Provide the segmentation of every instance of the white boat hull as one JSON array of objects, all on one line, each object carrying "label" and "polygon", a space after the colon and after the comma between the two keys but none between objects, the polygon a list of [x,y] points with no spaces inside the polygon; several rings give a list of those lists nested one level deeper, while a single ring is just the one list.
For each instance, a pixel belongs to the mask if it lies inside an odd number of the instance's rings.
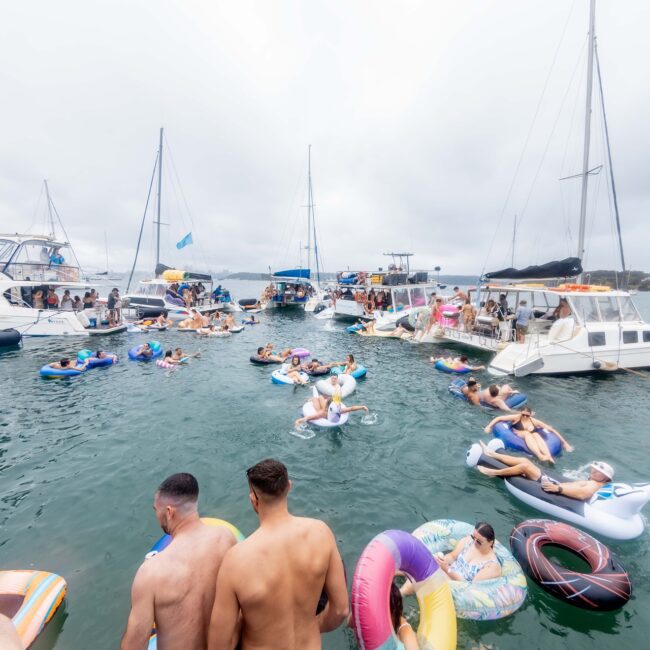
[{"label": "white boat hull", "polygon": [[0,313],[0,329],[13,328],[20,332],[23,337],[48,336],[86,336],[115,333],[126,330],[126,325],[121,325],[111,328],[87,328],[80,321],[76,313],[72,311],[42,310],[12,306],[11,309],[13,313]]}]

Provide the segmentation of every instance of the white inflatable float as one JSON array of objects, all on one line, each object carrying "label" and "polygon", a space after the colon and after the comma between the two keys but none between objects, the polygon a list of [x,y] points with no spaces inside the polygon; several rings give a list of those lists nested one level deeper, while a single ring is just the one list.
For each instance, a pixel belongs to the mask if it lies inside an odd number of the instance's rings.
[{"label": "white inflatable float", "polygon": [[[338,392],[343,399],[355,391],[357,384],[356,379],[350,375],[333,375],[333,376],[316,382],[316,388],[320,394],[327,396],[332,397]],[[332,377],[337,377],[337,384],[332,384]]]},{"label": "white inflatable float", "polygon": [[[310,420],[309,423],[314,424],[320,427],[337,427],[346,423],[349,417],[349,413],[341,413],[339,409],[345,407],[342,403],[338,405],[333,402],[329,404],[327,418],[321,418],[314,420]],[[302,409],[303,417],[309,417],[316,414],[316,410],[311,400],[311,399],[303,405]],[[319,394],[316,388],[312,388],[313,396],[318,398]]]}]

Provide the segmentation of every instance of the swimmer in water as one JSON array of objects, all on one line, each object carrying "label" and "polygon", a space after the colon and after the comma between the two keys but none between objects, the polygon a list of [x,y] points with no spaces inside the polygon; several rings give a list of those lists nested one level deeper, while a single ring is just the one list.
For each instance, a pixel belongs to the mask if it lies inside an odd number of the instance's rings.
[{"label": "swimmer in water", "polygon": [[338,421],[341,415],[345,413],[353,412],[362,410],[368,413],[369,411],[368,407],[364,405],[355,405],[347,407],[341,406],[331,409],[330,406],[336,406],[335,397],[325,397],[319,395],[311,398],[312,404],[315,410],[314,414],[300,418],[295,421],[294,425],[297,429],[303,424],[313,420],[324,419],[334,422]]},{"label": "swimmer in water", "polygon": [[447,363],[451,365],[455,365],[460,364],[471,371],[483,370],[486,367],[483,365],[473,366],[469,364],[469,360],[468,357],[463,355],[459,357],[447,357],[443,356],[435,357],[430,357],[430,361],[433,363],[440,361]]}]

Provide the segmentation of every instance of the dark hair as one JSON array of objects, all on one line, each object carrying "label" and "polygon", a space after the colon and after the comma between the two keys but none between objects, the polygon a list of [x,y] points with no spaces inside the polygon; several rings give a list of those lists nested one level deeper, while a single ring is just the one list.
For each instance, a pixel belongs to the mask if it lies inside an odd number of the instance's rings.
[{"label": "dark hair", "polygon": [[167,358],[172,356],[172,350],[167,350],[165,353],[164,357]]},{"label": "dark hair", "polygon": [[528,413],[532,413],[532,410],[530,406],[526,405],[521,408],[520,413],[524,411],[527,411]]},{"label": "dark hair", "polygon": [[347,355],[350,361],[350,362],[354,363],[355,359],[354,361],[354,356],[351,354],[349,354]]},{"label": "dark hair", "polygon": [[272,459],[265,459],[246,470],[246,473],[249,484],[255,489],[264,494],[273,497],[278,497],[282,496],[287,492],[289,485],[288,472],[286,466],[278,460]]},{"label": "dark hair", "polygon": [[259,355],[263,352],[265,348],[263,347],[258,347],[257,350],[257,354]]},{"label": "dark hair", "polygon": [[389,601],[390,613],[392,625],[396,634],[399,627],[403,613],[403,599],[399,587],[393,582],[391,582]]},{"label": "dark hair", "polygon": [[95,356],[98,358],[100,358],[100,355],[102,351],[101,350],[97,350],[95,353]]},{"label": "dark hair", "polygon": [[[293,354],[291,361],[291,365],[300,365],[300,359],[298,356],[294,355]],[[296,364],[295,362],[297,361],[298,363]]]},{"label": "dark hair", "polygon": [[489,523],[485,522],[479,522],[475,524],[475,531],[477,532],[487,539],[487,541],[492,543],[492,547],[494,545],[495,537],[495,533],[493,527]]},{"label": "dark hair", "polygon": [[454,291],[458,291],[459,289],[458,285],[457,287],[456,285],[453,289]]},{"label": "dark hair", "polygon": [[460,356],[459,360],[463,363],[467,363],[468,359],[468,357],[466,356]]},{"label": "dark hair", "polygon": [[495,384],[493,384],[488,387],[489,392],[492,397],[497,397],[499,394],[499,387]]},{"label": "dark hair", "polygon": [[65,366],[63,367],[70,365],[70,359],[68,358],[61,358],[59,362],[61,366]]},{"label": "dark hair", "polygon": [[174,499],[179,499],[183,501],[195,502],[198,500],[199,490],[198,482],[194,476],[188,473],[178,473],[170,476],[163,481],[158,488],[159,495],[166,497],[170,497]]},{"label": "dark hair", "polygon": [[472,386],[477,384],[478,383],[476,379],[472,378],[469,378],[467,382],[467,386]]}]

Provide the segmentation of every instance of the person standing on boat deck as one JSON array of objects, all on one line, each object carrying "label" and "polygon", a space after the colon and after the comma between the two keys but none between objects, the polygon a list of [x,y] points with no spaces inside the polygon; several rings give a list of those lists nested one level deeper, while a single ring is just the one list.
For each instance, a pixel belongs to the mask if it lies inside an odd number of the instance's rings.
[{"label": "person standing on boat deck", "polygon": [[506,294],[501,293],[499,297],[497,312],[497,316],[500,321],[505,320],[508,315],[509,307]]},{"label": "person standing on boat deck", "polygon": [[70,290],[66,289],[61,300],[60,307],[61,305],[61,310],[68,311],[72,311],[74,308],[73,301],[70,292]]},{"label": "person standing on boat deck", "polygon": [[[247,470],[250,503],[260,519],[260,526],[251,536],[228,551],[219,574],[209,633],[208,650],[233,650],[241,636],[241,650],[317,650],[321,648],[321,634],[338,628],[346,619],[349,607],[344,568],[332,530],[323,522],[315,519],[293,516],[288,509],[288,494],[292,486],[285,464],[273,459],[265,459]],[[329,599],[322,612],[316,616],[317,606],[323,590]]]},{"label": "person standing on boat deck", "polygon": [[522,343],[525,341],[525,337],[528,332],[528,326],[531,319],[534,319],[534,315],[532,310],[528,308],[526,300],[521,300],[518,308],[514,316],[515,325],[517,340],[518,343]]},{"label": "person standing on boat deck", "polygon": [[457,286],[453,288],[454,294],[454,295],[451,300],[457,300],[462,301],[463,305],[468,299],[468,295]]},{"label": "person standing on boat deck", "polygon": [[47,292],[46,307],[48,309],[59,309],[59,298],[54,289],[50,288]]},{"label": "person standing on boat deck", "polygon": [[204,525],[199,518],[197,505],[199,488],[196,478],[190,474],[180,473],[168,477],[160,486],[154,495],[154,510],[159,523],[164,532],[172,537],[171,543],[161,552],[145,560],[136,573],[132,588],[132,604],[127,626],[121,641],[121,650],[143,650],[147,645],[154,622],[156,627],[158,647],[173,650],[204,650],[207,643],[207,633],[218,575],[225,553],[237,543],[234,535],[224,527]]}]

